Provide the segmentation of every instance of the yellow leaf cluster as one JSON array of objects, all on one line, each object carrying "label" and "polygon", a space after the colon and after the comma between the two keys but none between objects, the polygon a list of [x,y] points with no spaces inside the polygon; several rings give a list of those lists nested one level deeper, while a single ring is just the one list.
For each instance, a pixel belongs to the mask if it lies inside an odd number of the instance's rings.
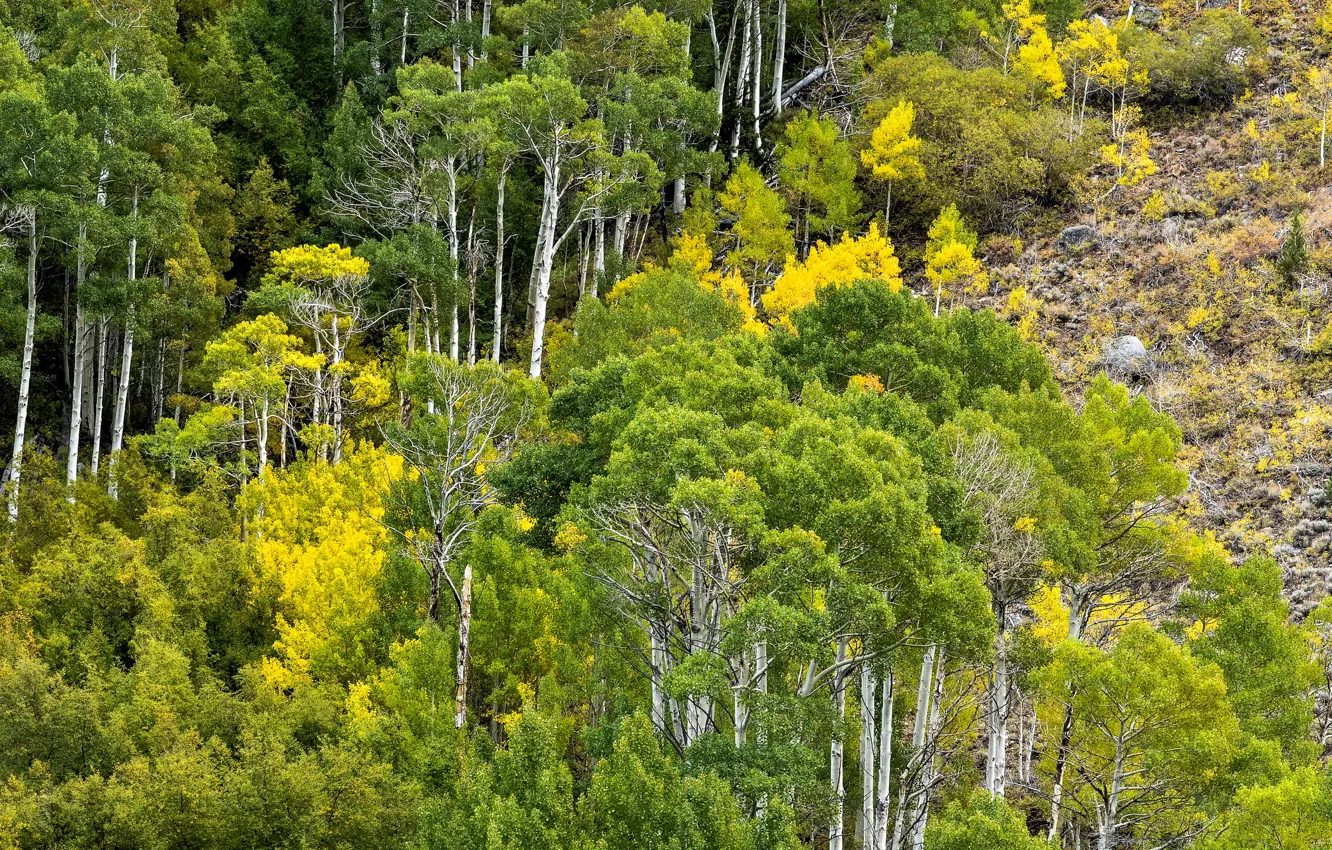
[{"label": "yellow leaf cluster", "polygon": [[885,389],[884,385],[880,376],[873,374],[865,374],[863,375],[855,375],[850,378],[848,384],[848,391],[854,391],[869,392],[877,394],[883,393]]},{"label": "yellow leaf cluster", "polygon": [[889,181],[923,177],[924,172],[919,160],[921,140],[911,134],[915,113],[914,105],[909,101],[902,100],[887,113],[872,133],[869,147],[861,151],[861,162],[879,179]]},{"label": "yellow leaf cluster", "polygon": [[260,586],[275,589],[278,603],[276,654],[262,661],[261,670],[272,686],[284,690],[315,679],[338,679],[357,672],[359,650],[378,608],[376,586],[385,562],[386,533],[382,524],[384,494],[402,472],[402,458],[367,444],[351,450],[337,466],[314,459],[288,470],[275,471],[250,485],[245,496],[264,508],[254,523],[251,551]]},{"label": "yellow leaf cluster", "polygon": [[871,223],[868,232],[854,239],[847,233],[834,245],[818,242],[803,263],[789,257],[785,270],[762,300],[764,308],[773,323],[791,327],[790,314],[814,301],[819,287],[846,285],[861,280],[883,280],[895,291],[902,287],[901,269],[891,241],[880,232],[876,223]]},{"label": "yellow leaf cluster", "polygon": [[1150,143],[1145,129],[1136,129],[1125,133],[1119,142],[1106,145],[1101,148],[1102,162],[1115,168],[1118,184],[1124,186],[1134,186],[1157,171],[1157,166],[1150,156]]},{"label": "yellow leaf cluster", "polygon": [[369,273],[369,264],[364,258],[353,256],[351,249],[332,243],[323,247],[307,244],[272,252],[273,275],[279,278],[288,278],[298,284],[331,280],[348,277],[363,277]]}]

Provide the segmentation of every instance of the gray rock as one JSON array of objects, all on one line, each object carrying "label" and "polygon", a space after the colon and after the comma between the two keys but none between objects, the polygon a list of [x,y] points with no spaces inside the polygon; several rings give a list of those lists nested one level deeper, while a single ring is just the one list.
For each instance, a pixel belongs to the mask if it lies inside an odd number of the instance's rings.
[{"label": "gray rock", "polygon": [[1203,9],[1222,9],[1229,8],[1232,4],[1232,0],[1204,0],[1203,5]]},{"label": "gray rock", "polygon": [[1065,251],[1095,241],[1096,233],[1093,227],[1084,224],[1071,226],[1063,229],[1058,236],[1056,247],[1060,250]]},{"label": "gray rock", "polygon": [[1137,336],[1125,335],[1114,339],[1106,343],[1102,352],[1102,362],[1108,368],[1127,374],[1140,374],[1148,364],[1148,353],[1142,341]]},{"label": "gray rock", "polygon": [[1141,5],[1134,8],[1134,21],[1140,25],[1147,28],[1155,27],[1161,19],[1162,13],[1160,9],[1156,7],[1148,5]]}]

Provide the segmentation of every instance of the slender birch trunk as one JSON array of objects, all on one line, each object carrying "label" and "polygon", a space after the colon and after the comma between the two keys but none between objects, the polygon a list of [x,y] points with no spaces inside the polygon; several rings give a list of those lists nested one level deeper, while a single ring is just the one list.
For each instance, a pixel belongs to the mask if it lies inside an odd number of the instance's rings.
[{"label": "slender birch trunk", "polygon": [[108,351],[110,330],[109,321],[105,316],[98,321],[98,344],[96,364],[96,387],[94,395],[94,416],[91,424],[92,436],[92,445],[90,465],[91,474],[96,477],[99,471],[104,415],[105,390],[109,377]]},{"label": "slender birch trunk", "polygon": [[127,316],[122,342],[120,373],[117,384],[117,398],[113,416],[111,444],[108,459],[108,493],[114,498],[118,498],[118,484],[115,478],[115,470],[117,457],[123,446],[124,430],[134,346],[134,312],[131,307]]},{"label": "slender birch trunk", "polygon": [[[86,264],[83,251],[86,239],[86,223],[81,223],[79,228],[78,247],[76,251],[76,273],[73,370],[71,381],[71,405],[66,472],[66,487],[72,487],[77,479],[82,421],[82,410],[85,375],[85,356],[87,325],[85,318],[81,294],[86,275]],[[72,504],[74,498],[72,492],[69,497]]]},{"label": "slender birch trunk", "polygon": [[890,668],[881,684],[881,703],[879,712],[878,755],[878,776],[877,797],[875,806],[874,831],[872,846],[875,850],[888,850],[889,817],[891,796],[893,724],[895,693],[895,678]]},{"label": "slender birch trunk", "polygon": [[[494,335],[492,347],[492,360],[498,364],[501,359],[503,334],[502,325],[504,294],[503,278],[504,258],[504,209],[507,166],[499,171],[497,186],[496,215],[496,241],[494,267],[495,273]],[[490,0],[487,0],[486,8],[489,9]]]},{"label": "slender birch trunk", "polygon": [[868,846],[874,824],[875,802],[875,767],[877,720],[877,683],[868,663],[862,663],[860,673],[860,704],[861,722],[859,759],[861,776],[861,798],[856,827],[856,846],[863,848]]},{"label": "slender birch trunk", "polygon": [[752,116],[756,150],[762,153],[763,145],[761,129],[762,97],[762,60],[763,56],[762,37],[761,0],[751,0],[753,11],[754,51],[752,73]]},{"label": "slender birch trunk", "polygon": [[772,93],[771,104],[771,110],[774,116],[781,112],[784,81],[784,58],[786,41],[787,0],[778,0],[776,28],[774,43]]},{"label": "slender birch trunk", "polygon": [[[844,740],[839,729],[833,734],[830,749],[830,785],[834,800],[834,814],[829,830],[828,850],[843,850],[844,842],[844,820],[845,798],[844,767]],[[835,715],[840,725],[845,720],[846,700],[846,676],[842,669],[838,669],[833,675],[833,694]],[[840,666],[847,658],[847,639],[841,638],[838,643],[835,662]]]},{"label": "slender birch trunk", "polygon": [[[112,439],[108,464],[108,494],[118,499],[118,483],[115,477],[115,468],[119,453],[122,449],[133,355],[135,330],[135,313],[132,301],[134,285],[137,279],[137,253],[138,241],[136,233],[131,233],[127,261],[128,289],[131,302],[126,315],[122,346],[120,375],[117,386],[117,397],[112,426]],[[138,196],[136,192],[132,200],[131,218],[133,227],[137,226]]]},{"label": "slender birch trunk", "polygon": [[36,322],[38,308],[37,297],[37,264],[39,245],[36,209],[28,211],[27,313],[17,409],[16,427],[8,485],[8,515],[11,522],[17,522],[18,516],[20,481],[26,434],[26,423],[29,405],[32,364],[34,355]]},{"label": "slender birch trunk", "polygon": [[556,245],[556,229],[558,213],[558,191],[561,166],[557,150],[550,157],[547,164],[543,192],[545,199],[543,206],[543,220],[539,229],[538,242],[539,257],[536,266],[535,296],[532,323],[533,340],[528,374],[534,379],[541,377],[541,365],[544,348],[545,319]]}]

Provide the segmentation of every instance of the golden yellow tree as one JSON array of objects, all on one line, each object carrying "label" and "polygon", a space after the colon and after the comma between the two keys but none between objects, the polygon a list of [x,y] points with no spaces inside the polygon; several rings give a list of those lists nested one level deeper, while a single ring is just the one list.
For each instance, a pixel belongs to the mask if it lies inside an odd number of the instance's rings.
[{"label": "golden yellow tree", "polygon": [[938,315],[942,298],[946,294],[954,293],[959,288],[969,292],[983,292],[988,286],[988,273],[974,255],[977,238],[975,234],[968,230],[956,206],[951,205],[942,211],[930,227],[925,253],[926,276],[935,294],[934,314]]},{"label": "golden yellow tree", "polygon": [[251,544],[260,586],[270,588],[278,602],[276,655],[263,660],[261,669],[268,683],[285,691],[305,682],[320,680],[347,681],[374,667],[368,654],[373,620],[379,610],[377,588],[386,559],[387,532],[383,523],[383,500],[391,483],[402,475],[402,458],[364,443],[344,454],[343,462],[336,465],[314,458],[287,470],[277,470],[247,487],[243,499],[265,507],[256,522]]},{"label": "golden yellow tree", "polygon": [[874,177],[887,183],[888,194],[885,209],[885,224],[890,221],[893,183],[898,181],[921,178],[925,175],[920,160],[921,139],[911,134],[915,116],[914,105],[909,101],[902,100],[886,114],[872,133],[869,146],[860,152],[862,164],[871,170]]},{"label": "golden yellow tree", "polygon": [[857,238],[844,234],[840,241],[831,246],[821,241],[816,244],[804,262],[797,262],[793,256],[771,290],[763,299],[763,306],[771,322],[791,329],[790,313],[815,301],[818,289],[823,287],[847,285],[857,281],[874,279],[886,281],[894,291],[902,286],[900,265],[891,241],[881,234],[876,223],[871,223],[867,233]]}]

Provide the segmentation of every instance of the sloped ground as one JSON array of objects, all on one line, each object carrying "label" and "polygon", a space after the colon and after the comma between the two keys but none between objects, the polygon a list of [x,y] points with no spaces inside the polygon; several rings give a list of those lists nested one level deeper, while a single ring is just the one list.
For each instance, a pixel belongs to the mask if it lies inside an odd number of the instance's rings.
[{"label": "sloped ground", "polygon": [[[1026,246],[996,238],[986,247],[993,274],[991,292],[980,301],[1006,312],[1052,353],[1062,382],[1074,393],[1097,371],[1106,367],[1180,421],[1191,471],[1189,509],[1199,526],[1212,530],[1239,555],[1273,550],[1282,565],[1296,616],[1303,615],[1332,590],[1332,330],[1332,187],[1332,168],[1318,169],[1317,124],[1272,101],[1270,92],[1250,95],[1230,109],[1152,136],[1152,156],[1160,169],[1138,185],[1109,191],[1109,177],[1086,184],[1065,225],[1090,225],[1095,239],[1078,247],[1054,233],[1033,237]],[[1302,209],[1311,263],[1290,287],[1273,268],[1289,229],[1289,215]],[[1149,356],[1127,371],[1105,364],[1104,344],[1125,334],[1141,338]],[[1282,77],[1266,79],[1269,88],[1281,89]]]}]

